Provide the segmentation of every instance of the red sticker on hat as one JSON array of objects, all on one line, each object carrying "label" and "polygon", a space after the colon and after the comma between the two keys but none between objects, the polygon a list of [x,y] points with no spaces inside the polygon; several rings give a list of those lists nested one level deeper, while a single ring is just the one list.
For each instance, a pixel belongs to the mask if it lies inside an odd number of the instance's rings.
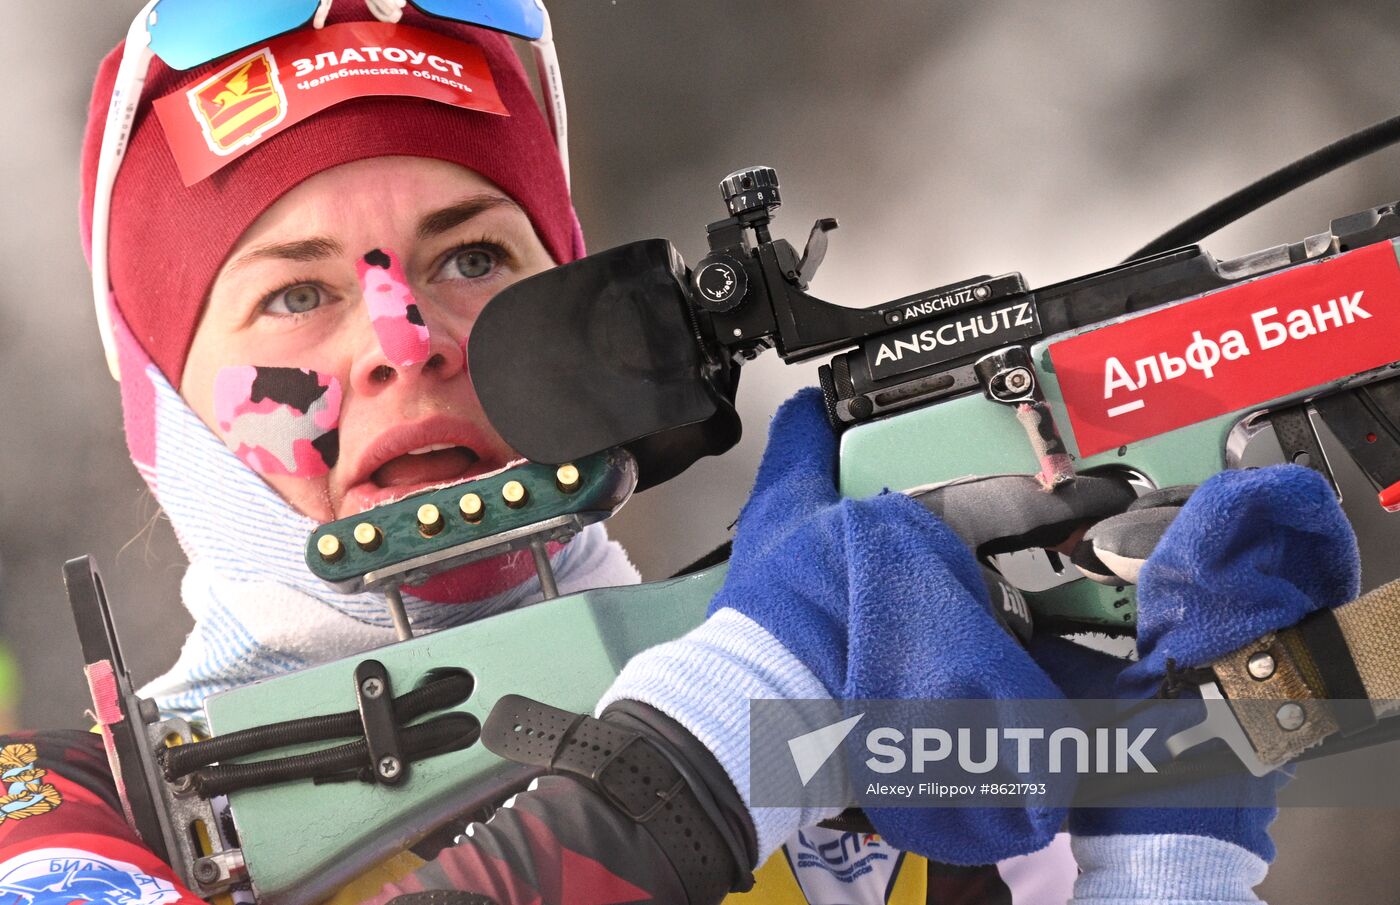
[{"label": "red sticker on hat", "polygon": [[350,22],[318,29],[304,28],[249,51],[204,81],[156,100],[154,105],[186,186],[207,177],[273,135],[329,107],[354,98],[375,95],[416,97],[493,114],[508,115],[481,49],[428,30],[377,22]]},{"label": "red sticker on hat", "polygon": [[1081,456],[1087,456],[1274,399],[1288,396],[1400,360],[1400,265],[1391,242],[1384,242],[1323,261],[1299,266],[1055,343],[1049,350]]}]

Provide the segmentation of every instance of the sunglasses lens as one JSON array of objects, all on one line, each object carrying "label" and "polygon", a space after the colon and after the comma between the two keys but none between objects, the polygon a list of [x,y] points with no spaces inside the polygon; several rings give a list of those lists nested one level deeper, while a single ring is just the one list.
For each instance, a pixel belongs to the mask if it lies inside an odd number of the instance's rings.
[{"label": "sunglasses lens", "polygon": [[545,19],[542,7],[533,0],[412,0],[413,4],[426,13],[507,33],[531,41],[537,40],[543,36]]},{"label": "sunglasses lens", "polygon": [[317,7],[318,0],[176,0],[159,0],[148,26],[151,49],[161,60],[174,69],[186,70],[224,55],[299,27],[310,21]]}]

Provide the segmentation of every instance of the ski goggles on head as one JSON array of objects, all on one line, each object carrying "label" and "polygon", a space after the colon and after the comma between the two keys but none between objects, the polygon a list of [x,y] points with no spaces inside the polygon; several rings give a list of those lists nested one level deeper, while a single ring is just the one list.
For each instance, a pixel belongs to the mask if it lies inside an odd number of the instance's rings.
[{"label": "ski goggles on head", "polygon": [[[157,56],[172,69],[187,70],[304,26],[323,27],[334,0],[148,0],[128,30],[102,137],[93,202],[91,234],[91,254],[93,289],[101,338],[111,374],[119,380],[118,361],[109,307],[108,234],[113,188],[129,139],[152,58]],[[353,3],[364,2],[376,19],[388,23],[398,22],[408,2],[427,15],[493,30],[530,41],[547,113],[556,142],[567,186],[569,175],[566,111],[560,71],[549,18],[542,0],[340,0]]]}]

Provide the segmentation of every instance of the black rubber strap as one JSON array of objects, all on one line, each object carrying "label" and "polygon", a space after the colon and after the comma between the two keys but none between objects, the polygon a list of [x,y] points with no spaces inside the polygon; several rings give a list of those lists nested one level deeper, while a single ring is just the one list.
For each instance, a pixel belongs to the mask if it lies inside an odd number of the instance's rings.
[{"label": "black rubber strap", "polygon": [[746,892],[753,888],[754,878],[749,868],[757,859],[757,839],[750,815],[731,779],[710,751],[684,727],[661,711],[639,701],[620,699],[611,703],[601,715],[602,721],[638,732],[659,749],[682,775],[708,820],[719,830],[728,850],[731,877],[730,892]]},{"label": "black rubber strap", "polygon": [[429,890],[404,894],[389,900],[385,905],[498,905],[495,899],[481,894],[454,890]]},{"label": "black rubber strap", "polygon": [[705,812],[679,770],[646,736],[586,715],[572,713],[517,695],[502,696],[482,727],[482,745],[503,758],[578,778],[619,811],[648,830],[676,871],[681,885],[693,902],[718,901],[732,886],[732,856],[722,834]]},{"label": "black rubber strap", "polygon": [[1297,636],[1303,643],[1316,674],[1307,678],[1319,681],[1331,712],[1343,736],[1349,736],[1370,728],[1377,721],[1364,684],[1349,650],[1343,633],[1332,611],[1324,609],[1309,615],[1296,626]]}]

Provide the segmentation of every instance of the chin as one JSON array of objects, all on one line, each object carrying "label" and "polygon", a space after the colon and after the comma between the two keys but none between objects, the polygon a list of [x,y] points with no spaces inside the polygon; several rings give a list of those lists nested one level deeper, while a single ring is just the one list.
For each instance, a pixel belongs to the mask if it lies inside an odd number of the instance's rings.
[{"label": "chin", "polygon": [[[490,598],[516,587],[528,580],[535,574],[534,560],[529,550],[518,550],[467,564],[437,575],[420,584],[404,586],[405,590],[425,601],[441,604],[470,604]],[[551,557],[561,548],[561,544],[551,542],[546,545]]]}]

